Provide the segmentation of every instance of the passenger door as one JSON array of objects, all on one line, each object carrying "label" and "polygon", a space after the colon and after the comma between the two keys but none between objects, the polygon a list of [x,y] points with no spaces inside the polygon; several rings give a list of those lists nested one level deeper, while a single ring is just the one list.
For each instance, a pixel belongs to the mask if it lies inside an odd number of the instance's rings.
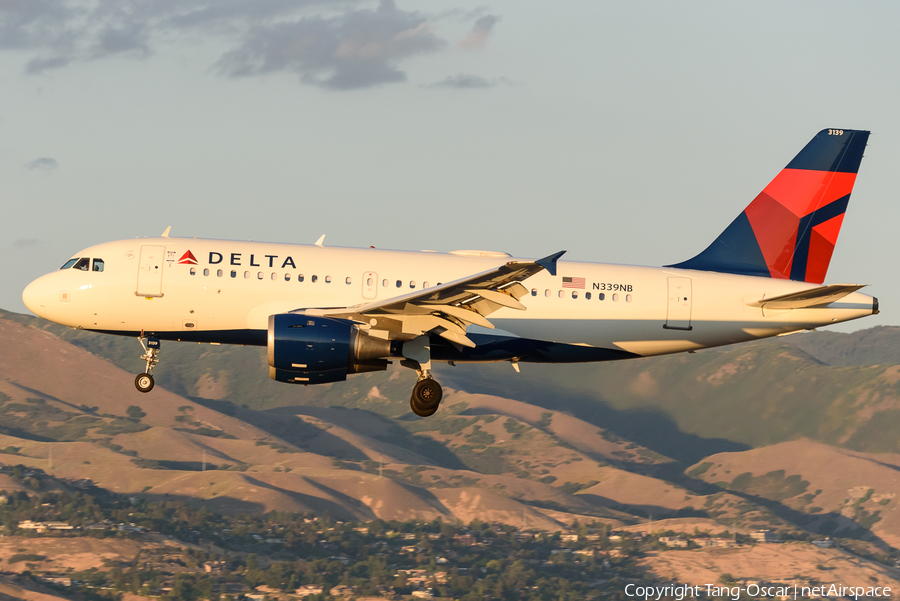
[{"label": "passenger door", "polygon": [[165,246],[143,245],[141,250],[137,283],[136,295],[146,297],[162,297],[161,285],[163,274],[163,269],[165,253]]},{"label": "passenger door", "polygon": [[688,330],[692,330],[691,321],[692,299],[691,290],[691,278],[681,277],[668,277],[668,300],[667,319],[666,323],[663,327],[667,329]]}]

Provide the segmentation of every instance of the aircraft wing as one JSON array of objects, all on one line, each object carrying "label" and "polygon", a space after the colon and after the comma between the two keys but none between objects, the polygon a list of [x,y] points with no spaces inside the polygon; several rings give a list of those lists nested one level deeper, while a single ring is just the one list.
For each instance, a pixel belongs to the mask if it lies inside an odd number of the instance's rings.
[{"label": "aircraft wing", "polygon": [[340,309],[307,309],[301,312],[307,314],[350,319],[370,325],[369,335],[400,340],[409,339],[431,332],[435,333],[456,344],[473,348],[475,344],[465,335],[467,325],[472,324],[494,329],[487,316],[504,307],[519,310],[526,309],[518,300],[529,292],[521,282],[545,269],[555,276],[557,260],[566,252],[565,250],[535,261],[511,261],[492,269],[447,283],[392,298]]}]

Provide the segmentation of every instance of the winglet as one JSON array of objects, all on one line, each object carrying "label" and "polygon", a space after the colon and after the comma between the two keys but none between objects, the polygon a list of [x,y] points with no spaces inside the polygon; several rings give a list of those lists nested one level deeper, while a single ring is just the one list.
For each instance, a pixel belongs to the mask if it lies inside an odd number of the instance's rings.
[{"label": "winglet", "polygon": [[323,234],[315,243],[316,246],[322,247],[324,242],[325,236],[325,234]]},{"label": "winglet", "polygon": [[557,262],[560,257],[568,251],[563,250],[541,259],[534,261],[534,263],[546,269],[552,276],[556,276],[556,272]]},{"label": "winglet", "polygon": [[168,226],[165,230],[161,236],[161,237],[168,238],[172,226]]}]

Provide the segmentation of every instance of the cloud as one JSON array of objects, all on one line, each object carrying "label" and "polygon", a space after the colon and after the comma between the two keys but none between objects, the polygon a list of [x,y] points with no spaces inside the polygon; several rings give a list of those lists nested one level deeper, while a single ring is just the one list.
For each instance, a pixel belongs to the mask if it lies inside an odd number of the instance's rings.
[{"label": "cloud", "polygon": [[490,88],[502,83],[509,83],[505,78],[496,78],[490,80],[476,75],[460,73],[454,76],[450,76],[443,80],[434,84],[429,87],[444,87],[460,89],[481,89]]},{"label": "cloud", "polygon": [[[0,0],[0,50],[24,51],[28,57],[24,72],[33,75],[79,63],[113,57],[148,59],[164,45],[182,42],[193,43],[224,42],[225,48],[214,66],[217,73],[230,77],[246,77],[282,73],[294,74],[303,83],[332,89],[351,90],[407,80],[401,63],[412,57],[442,51],[448,44],[432,26],[442,15],[400,9],[390,0],[382,0],[376,5],[370,0],[133,0],[125,3],[114,0]],[[490,15],[479,17],[463,46],[481,48],[498,18]]]},{"label": "cloud", "polygon": [[50,172],[56,170],[59,166],[57,161],[55,159],[47,157],[39,157],[30,162],[25,166],[29,170],[36,170],[46,172]]},{"label": "cloud", "polygon": [[485,15],[476,21],[472,30],[465,39],[459,42],[459,46],[466,49],[481,49],[486,46],[487,40],[494,27],[499,22],[500,17],[493,15]]},{"label": "cloud", "polygon": [[20,238],[12,241],[12,247],[17,251],[30,247],[39,245],[39,240],[35,238]]},{"label": "cloud", "polygon": [[316,16],[254,28],[247,32],[240,47],[224,55],[218,63],[219,71],[233,77],[237,77],[285,71],[298,73],[304,82],[336,89],[355,89],[386,83],[405,81],[406,75],[395,66],[398,60],[416,55],[434,52],[445,46],[445,42],[434,33],[422,14],[399,10],[390,0],[383,0],[376,10],[355,10],[330,18]]}]

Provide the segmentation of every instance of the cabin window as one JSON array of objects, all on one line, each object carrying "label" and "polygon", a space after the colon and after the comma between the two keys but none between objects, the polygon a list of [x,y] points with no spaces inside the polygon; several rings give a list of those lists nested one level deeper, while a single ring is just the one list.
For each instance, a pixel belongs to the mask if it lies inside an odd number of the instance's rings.
[{"label": "cabin window", "polygon": [[388,279],[384,279],[382,282],[382,287],[386,287],[385,288],[389,286],[389,281]]},{"label": "cabin window", "polygon": [[[350,277],[346,277],[345,282],[347,285],[351,285],[352,283],[352,278]],[[371,279],[370,280],[371,282]]]},{"label": "cabin window", "polygon": [[260,280],[264,279],[264,273],[260,271],[259,273],[258,271],[257,278]]},{"label": "cabin window", "polygon": [[573,299],[577,299],[578,297],[578,293],[577,291],[573,291],[572,293],[572,297]]},{"label": "cabin window", "polygon": [[425,281],[427,282],[423,282],[423,289],[426,289],[430,287],[430,286],[429,282]]},{"label": "cabin window", "polygon": [[312,275],[311,277],[311,281],[312,283],[316,283],[318,280],[318,276],[316,275]]},{"label": "cabin window", "polygon": [[272,272],[270,276],[270,278],[272,281],[276,281],[277,277],[277,274],[274,272]]},{"label": "cabin window", "polygon": [[231,270],[230,274],[231,278],[236,278],[237,276],[237,271],[235,270]]},{"label": "cabin window", "polygon": [[217,271],[217,277],[222,277],[223,275],[223,270],[219,269]]},{"label": "cabin window", "polygon": [[410,288],[413,289],[417,286],[416,285],[415,281],[410,281]]},{"label": "cabin window", "polygon": [[285,281],[290,281],[291,277],[291,274],[289,273],[285,273],[284,276]]},{"label": "cabin window", "polygon": [[402,282],[401,280],[397,280],[396,282],[396,286],[397,288],[401,288],[402,286]]},{"label": "cabin window", "polygon": [[551,290],[549,289],[545,289],[545,297],[548,297],[548,299],[551,295]]},{"label": "cabin window", "polygon": [[619,297],[620,296],[616,293],[615,292],[612,296],[612,300],[615,302],[618,301]]},{"label": "cabin window", "polygon": [[303,274],[299,274],[298,277],[298,282],[303,282],[304,280],[304,276]]},{"label": "cabin window", "polygon": [[104,260],[95,258],[92,264],[92,271],[97,272],[104,272]]},{"label": "cabin window", "polygon": [[206,267],[203,271],[203,275],[205,276],[209,276],[210,274],[210,270],[207,268]]},{"label": "cabin window", "polygon": [[68,269],[72,267],[75,263],[79,261],[79,258],[74,258],[69,260],[59,269]]},{"label": "cabin window", "polygon": [[632,302],[632,296],[631,294],[627,294],[626,297],[626,302],[628,302],[628,303]]},{"label": "cabin window", "polygon": [[191,267],[189,271],[191,276],[192,276],[196,275],[197,271],[195,267]]},{"label": "cabin window", "polygon": [[84,271],[89,271],[90,259],[88,258],[80,258],[73,267],[73,269],[78,269]]},{"label": "cabin window", "polygon": [[586,292],[585,294],[585,298],[586,300],[590,300],[591,298],[591,292]]},{"label": "cabin window", "polygon": [[564,290],[559,290],[558,294],[559,298],[564,298],[565,292]]},{"label": "cabin window", "polygon": [[366,283],[367,286],[370,287],[374,285],[374,279],[372,278],[367,278]]},{"label": "cabin window", "polygon": [[605,300],[605,293],[599,293],[598,295],[598,299],[601,301]]},{"label": "cabin window", "polygon": [[250,277],[250,273],[249,271],[245,271],[244,274],[244,279],[249,279]]},{"label": "cabin window", "polygon": [[331,283],[332,281],[332,279],[330,275],[326,275],[325,278],[325,283]]},{"label": "cabin window", "polygon": [[536,288],[533,288],[531,291],[531,295],[533,296],[537,296],[538,292]]}]

